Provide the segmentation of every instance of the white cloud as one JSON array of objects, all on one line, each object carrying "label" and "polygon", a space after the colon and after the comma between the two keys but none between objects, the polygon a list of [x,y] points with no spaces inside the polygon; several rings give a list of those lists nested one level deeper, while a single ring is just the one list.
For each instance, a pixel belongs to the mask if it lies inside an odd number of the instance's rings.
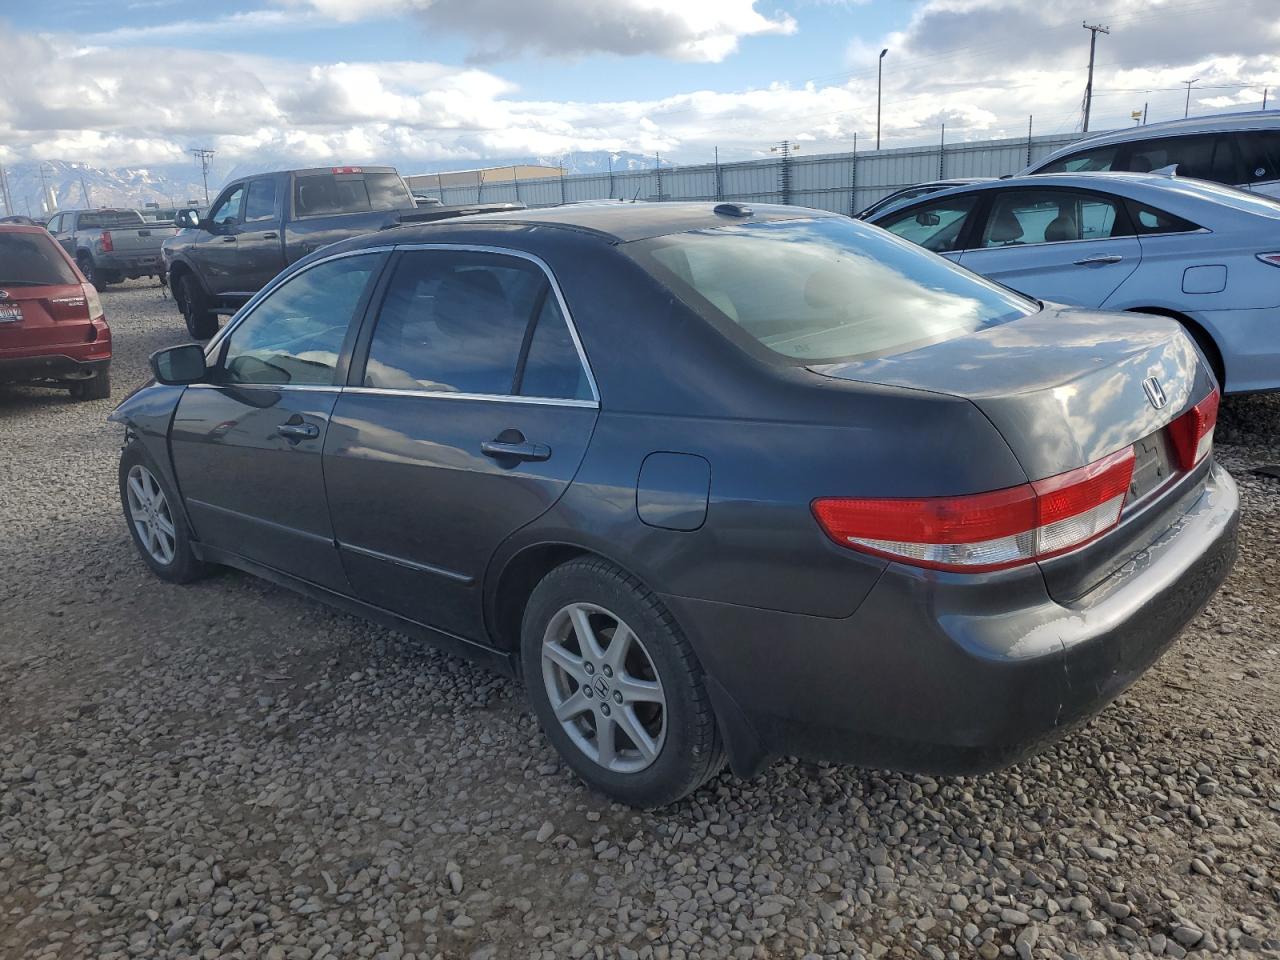
[{"label": "white cloud", "polygon": [[366,0],[361,4],[346,0],[282,0],[295,8],[308,9],[325,18],[348,21],[376,16],[413,15],[429,30],[446,30],[469,36],[480,46],[472,59],[487,60],[528,52],[557,56],[575,56],[597,53],[625,55],[653,54],[683,61],[719,62],[736,51],[742,37],[766,34],[789,34],[796,30],[795,20],[785,14],[765,15],[756,10],[756,0],[543,0],[533,3],[523,0]]}]

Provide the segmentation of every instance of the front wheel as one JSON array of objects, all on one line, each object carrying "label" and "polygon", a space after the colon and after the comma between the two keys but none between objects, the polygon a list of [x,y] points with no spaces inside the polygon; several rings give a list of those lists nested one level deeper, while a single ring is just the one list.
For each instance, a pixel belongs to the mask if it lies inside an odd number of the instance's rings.
[{"label": "front wheel", "polygon": [[158,577],[171,582],[184,583],[198,579],[209,572],[208,566],[195,557],[184,521],[178,508],[176,496],[138,443],[134,441],[122,452],[119,470],[119,485],[124,514],[133,541],[142,559]]},{"label": "front wheel", "polygon": [[715,719],[694,652],[671,615],[652,592],[633,577],[602,559],[577,559],[561,565],[546,576],[530,596],[522,626],[522,664],[527,693],[545,733],[570,766],[588,784],[619,801],[641,808],[671,804],[697,789],[724,766],[724,753]]},{"label": "front wheel", "polygon": [[188,332],[194,340],[208,340],[218,331],[218,316],[212,310],[207,296],[199,280],[191,272],[184,272],[180,278],[181,295],[179,301]]}]

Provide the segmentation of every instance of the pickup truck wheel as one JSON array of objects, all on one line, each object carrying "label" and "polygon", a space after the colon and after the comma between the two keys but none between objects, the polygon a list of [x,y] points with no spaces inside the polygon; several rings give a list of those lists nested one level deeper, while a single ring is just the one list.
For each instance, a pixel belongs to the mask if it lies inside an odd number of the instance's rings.
[{"label": "pickup truck wheel", "polygon": [[76,260],[81,272],[87,281],[100,291],[104,290],[107,285],[107,280],[95,268],[91,258],[85,255],[81,255]]},{"label": "pickup truck wheel", "polygon": [[110,372],[108,367],[100,370],[90,379],[78,381],[72,384],[70,392],[73,399],[81,401],[88,401],[109,399],[111,393]]},{"label": "pickup truck wheel", "polygon": [[218,331],[218,317],[210,308],[208,299],[198,279],[192,273],[184,273],[180,279],[181,294],[179,301],[188,332],[196,340],[208,340]]}]

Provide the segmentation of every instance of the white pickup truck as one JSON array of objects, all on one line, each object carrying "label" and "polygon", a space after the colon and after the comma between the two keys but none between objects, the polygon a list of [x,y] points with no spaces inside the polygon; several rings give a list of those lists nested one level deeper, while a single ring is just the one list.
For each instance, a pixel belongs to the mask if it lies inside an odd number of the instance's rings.
[{"label": "white pickup truck", "polygon": [[147,222],[137,210],[103,208],[92,210],[69,210],[55,213],[47,225],[48,230],[76,261],[85,277],[100,290],[109,284],[145,276],[164,277],[164,265],[160,250],[164,240],[176,234],[178,229],[171,223]]}]

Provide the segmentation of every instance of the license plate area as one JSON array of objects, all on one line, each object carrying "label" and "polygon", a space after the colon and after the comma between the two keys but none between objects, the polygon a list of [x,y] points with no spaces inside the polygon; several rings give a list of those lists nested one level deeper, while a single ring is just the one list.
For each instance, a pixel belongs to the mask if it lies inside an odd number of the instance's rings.
[{"label": "license plate area", "polygon": [[1154,494],[1173,478],[1176,471],[1165,431],[1161,430],[1134,442],[1135,461],[1133,475],[1126,503],[1126,509]]},{"label": "license plate area", "polygon": [[22,318],[22,311],[20,306],[16,304],[0,304],[0,323],[11,323],[20,321]]}]

